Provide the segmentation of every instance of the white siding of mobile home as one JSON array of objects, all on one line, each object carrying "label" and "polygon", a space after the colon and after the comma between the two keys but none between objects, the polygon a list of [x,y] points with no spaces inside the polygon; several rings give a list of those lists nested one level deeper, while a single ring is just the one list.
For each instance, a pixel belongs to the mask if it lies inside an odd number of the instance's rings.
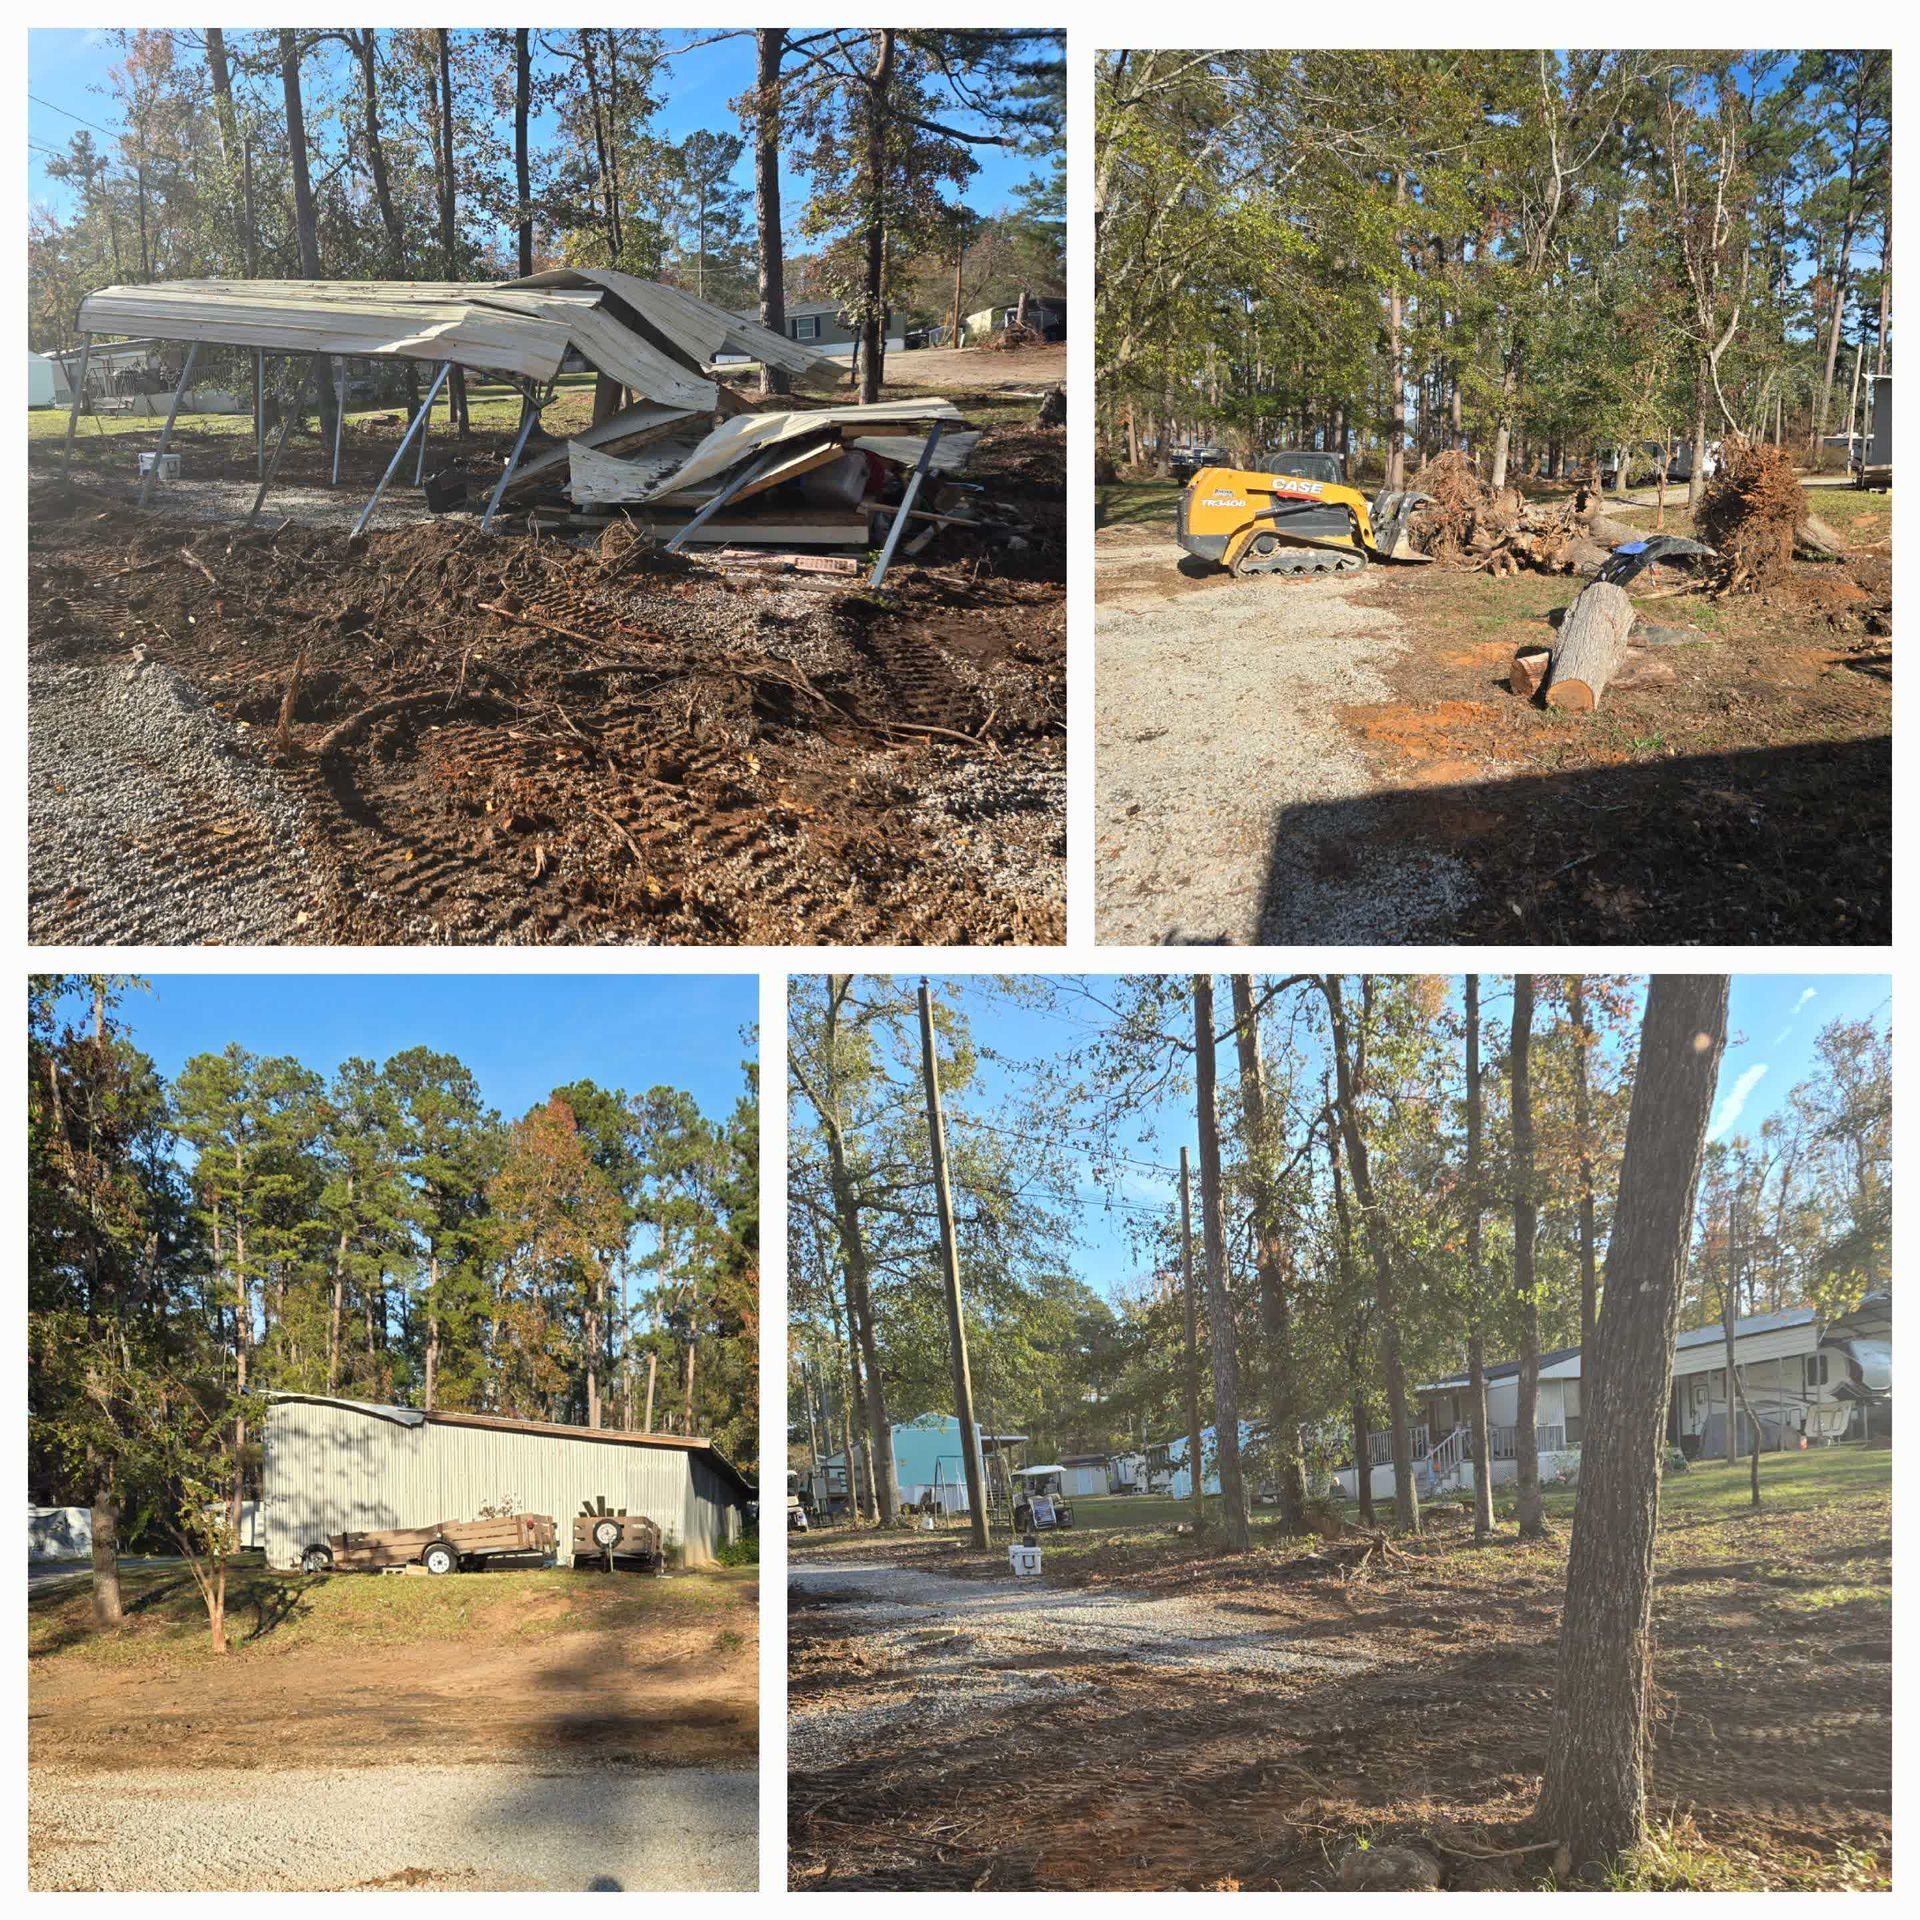
[{"label": "white siding of mobile home", "polygon": [[661,1527],[666,1546],[691,1565],[711,1560],[719,1546],[739,1537],[741,1496],[725,1475],[697,1450],[645,1445],[588,1432],[558,1434],[433,1423],[416,1411],[321,1399],[285,1399],[271,1403],[266,1424],[263,1476],[267,1559],[274,1568],[293,1568],[306,1547],[340,1532],[428,1526],[444,1520],[470,1519],[507,1501],[515,1511],[550,1515],[557,1525],[560,1561],[571,1561],[572,1518],[589,1502],[651,1518]]}]

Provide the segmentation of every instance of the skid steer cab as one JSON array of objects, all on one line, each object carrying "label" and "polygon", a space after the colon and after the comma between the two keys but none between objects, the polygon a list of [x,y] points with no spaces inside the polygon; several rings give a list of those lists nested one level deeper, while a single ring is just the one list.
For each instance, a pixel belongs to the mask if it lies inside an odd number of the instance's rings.
[{"label": "skid steer cab", "polygon": [[1383,492],[1372,500],[1337,476],[1341,470],[1336,455],[1275,455],[1275,467],[1326,465],[1326,474],[1203,467],[1184,488],[1178,508],[1177,540],[1188,554],[1240,576],[1266,573],[1301,578],[1361,571],[1369,562],[1421,564],[1425,557],[1401,549],[1411,512],[1430,497],[1416,492]]}]

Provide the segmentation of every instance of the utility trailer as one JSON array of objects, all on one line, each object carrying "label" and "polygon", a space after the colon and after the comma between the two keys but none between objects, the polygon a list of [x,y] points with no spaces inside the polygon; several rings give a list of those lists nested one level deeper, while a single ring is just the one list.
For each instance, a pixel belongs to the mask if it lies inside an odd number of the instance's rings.
[{"label": "utility trailer", "polygon": [[309,1574],[336,1571],[391,1572],[416,1564],[434,1576],[508,1565],[545,1566],[553,1557],[557,1542],[556,1522],[547,1515],[521,1515],[468,1521],[444,1521],[429,1527],[340,1533],[305,1549],[300,1562]]},{"label": "utility trailer", "polygon": [[573,1518],[573,1561],[576,1568],[598,1566],[609,1572],[625,1569],[659,1574],[664,1562],[663,1539],[660,1527],[647,1517],[599,1510],[584,1510]]}]

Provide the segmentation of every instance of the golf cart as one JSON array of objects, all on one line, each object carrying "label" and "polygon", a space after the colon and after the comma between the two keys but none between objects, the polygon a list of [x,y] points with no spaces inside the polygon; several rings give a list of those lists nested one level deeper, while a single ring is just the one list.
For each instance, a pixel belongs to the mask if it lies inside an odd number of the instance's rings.
[{"label": "golf cart", "polygon": [[1021,1469],[1012,1476],[1015,1486],[1013,1513],[1015,1530],[1023,1533],[1072,1528],[1074,1524],[1072,1508],[1064,1493],[1064,1468],[1057,1463]]}]

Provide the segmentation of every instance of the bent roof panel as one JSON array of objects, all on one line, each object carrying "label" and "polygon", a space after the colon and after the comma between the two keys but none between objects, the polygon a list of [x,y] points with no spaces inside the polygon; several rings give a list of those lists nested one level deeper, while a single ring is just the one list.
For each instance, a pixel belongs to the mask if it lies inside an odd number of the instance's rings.
[{"label": "bent roof panel", "polygon": [[530,312],[458,296],[450,288],[418,289],[402,293],[335,285],[323,294],[311,283],[251,282],[200,286],[176,283],[107,288],[85,298],[78,319],[82,332],[153,335],[165,339],[361,358],[399,357],[434,362],[450,360],[465,367],[546,381],[558,374],[574,334],[562,306]]}]

